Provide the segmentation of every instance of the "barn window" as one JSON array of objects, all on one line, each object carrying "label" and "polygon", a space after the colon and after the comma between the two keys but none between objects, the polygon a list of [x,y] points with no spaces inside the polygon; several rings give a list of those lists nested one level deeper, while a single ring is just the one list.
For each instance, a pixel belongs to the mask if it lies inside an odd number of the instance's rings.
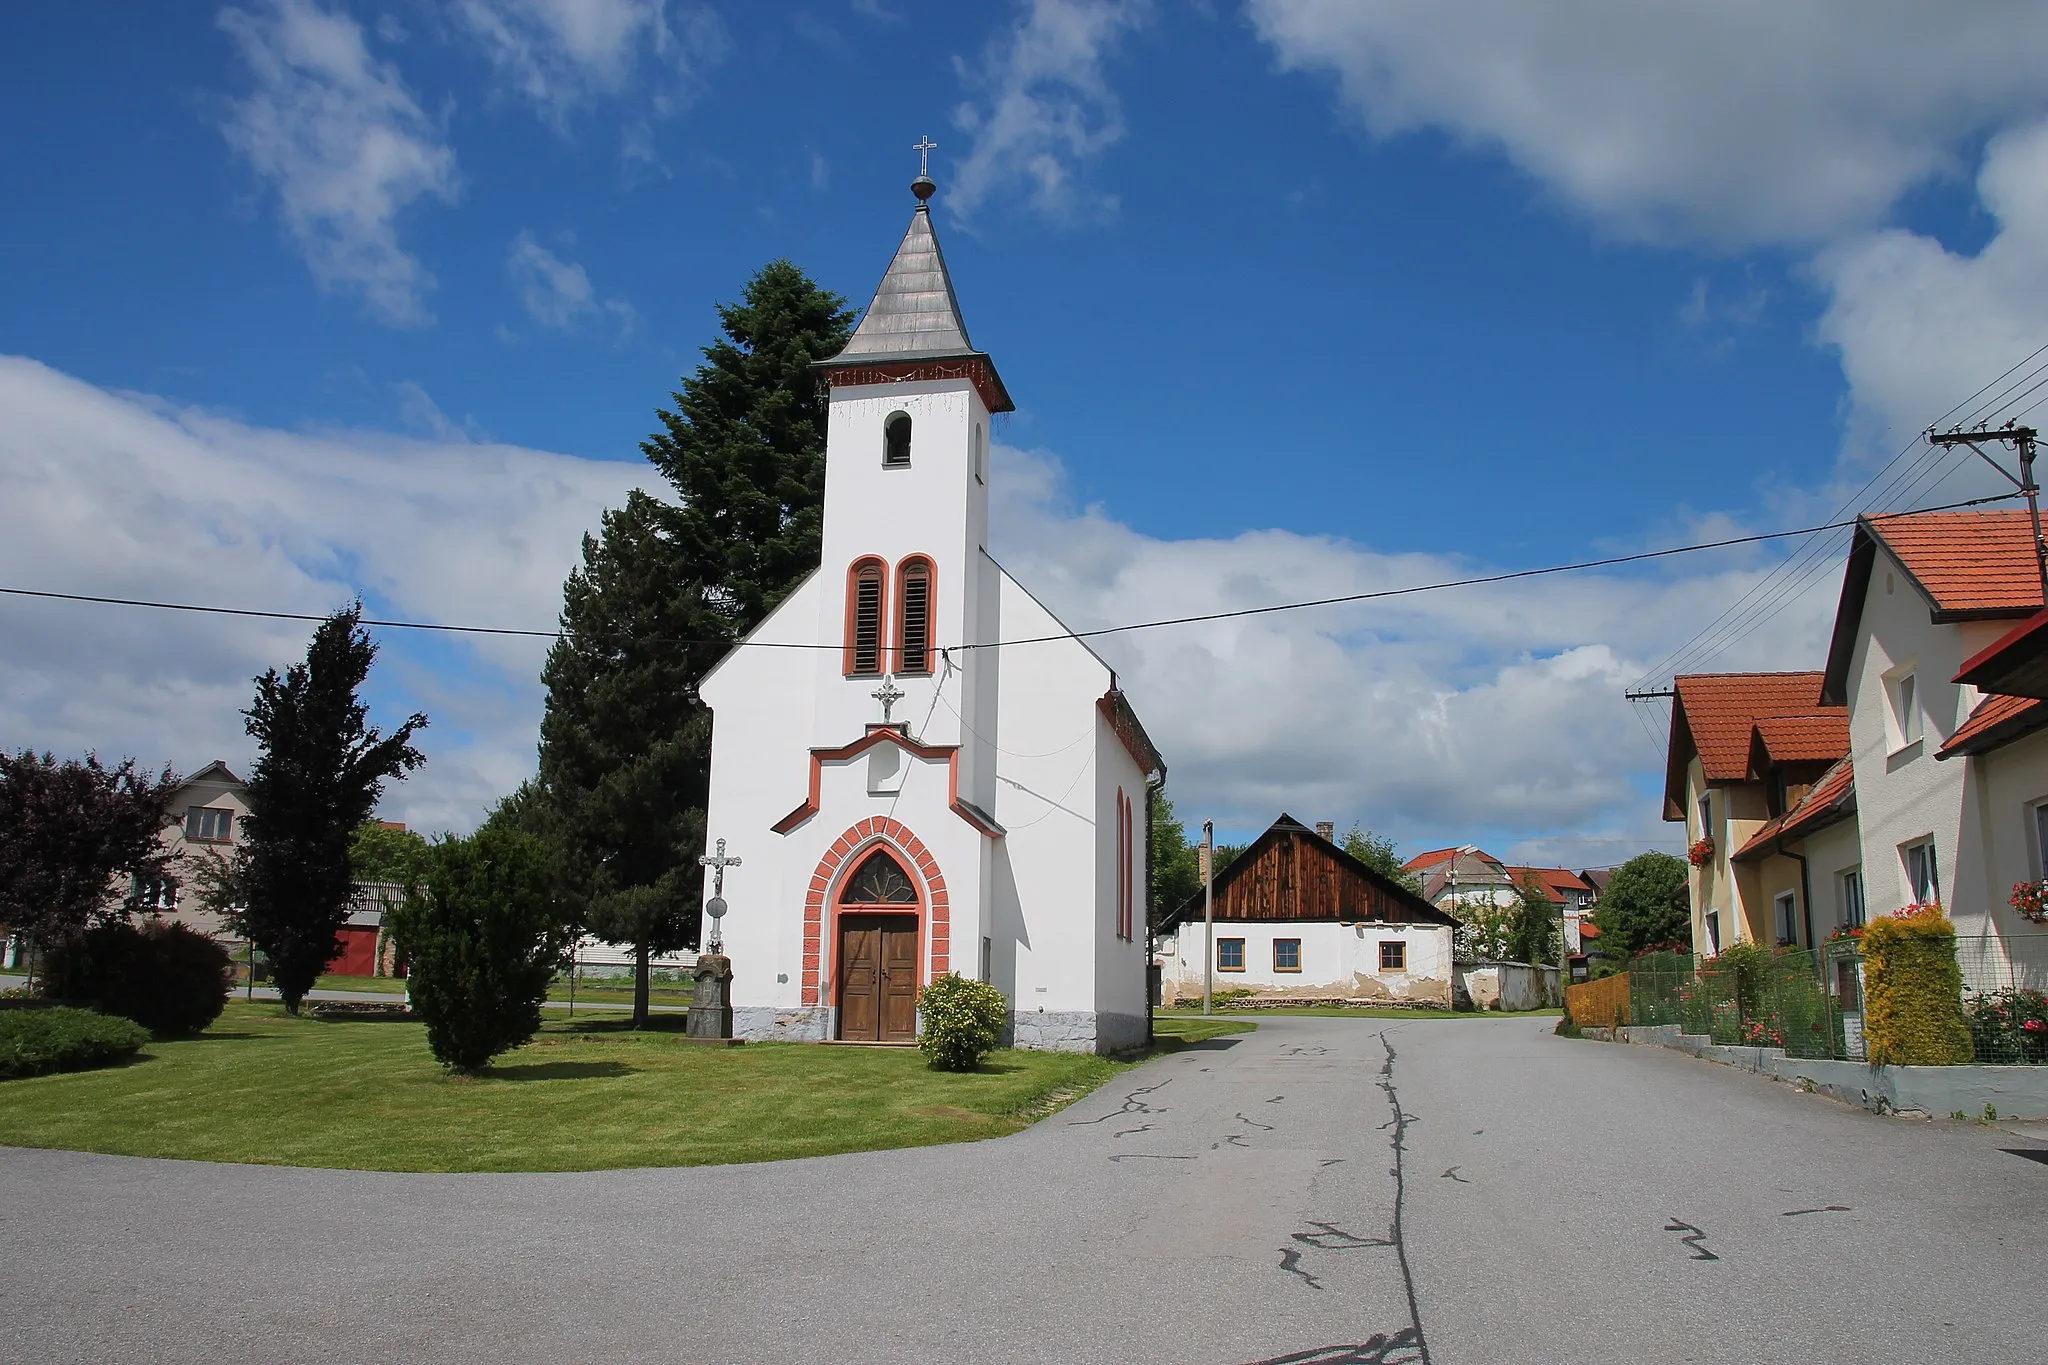
[{"label": "barn window", "polygon": [[1406,948],[1405,941],[1397,940],[1387,940],[1380,943],[1380,970],[1385,971],[1406,971]]},{"label": "barn window", "polygon": [[912,420],[906,412],[898,411],[886,417],[884,427],[884,467],[908,467],[910,463]]},{"label": "barn window", "polygon": [[919,557],[904,561],[898,576],[897,659],[896,671],[911,674],[924,674],[932,672],[933,596],[933,568],[929,560]]},{"label": "barn window", "polygon": [[849,573],[846,641],[844,671],[850,675],[881,673],[883,602],[885,569],[880,560],[867,559],[856,562]]},{"label": "barn window", "polygon": [[1299,972],[1301,968],[1300,954],[1301,939],[1274,939],[1273,944],[1273,969],[1278,972]]},{"label": "barn window", "polygon": [[1241,972],[1245,969],[1245,940],[1241,938],[1223,938],[1216,941],[1217,953],[1217,970]]}]

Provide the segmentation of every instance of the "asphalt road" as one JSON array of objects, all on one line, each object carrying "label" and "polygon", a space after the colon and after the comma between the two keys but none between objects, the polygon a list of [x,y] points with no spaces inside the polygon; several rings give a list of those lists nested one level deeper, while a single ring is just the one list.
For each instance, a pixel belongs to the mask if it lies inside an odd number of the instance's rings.
[{"label": "asphalt road", "polygon": [[2048,1166],[1999,1150],[2038,1144],[1992,1128],[1884,1119],[1665,1050],[1557,1040],[1544,1020],[1395,1022],[1270,1018],[1257,1033],[1160,1058],[1024,1134],[984,1143],[753,1166],[529,1176],[432,1176],[236,1167],[0,1148],[0,1357],[10,1361],[865,1362],[1470,1362],[2037,1362],[2047,1359],[2038,1270],[2048,1219]]}]

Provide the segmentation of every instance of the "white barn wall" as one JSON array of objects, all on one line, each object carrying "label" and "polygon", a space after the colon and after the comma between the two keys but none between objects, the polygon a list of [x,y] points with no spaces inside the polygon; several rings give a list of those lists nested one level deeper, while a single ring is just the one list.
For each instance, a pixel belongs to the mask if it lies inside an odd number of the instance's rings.
[{"label": "white barn wall", "polygon": [[[1447,926],[1428,924],[1343,924],[1327,921],[1230,921],[1217,921],[1214,937],[1245,939],[1245,971],[1215,971],[1214,990],[1245,988],[1272,994],[1335,994],[1359,999],[1450,1006],[1452,999],[1453,930]],[[1200,1000],[1205,968],[1205,924],[1197,917],[1181,923],[1162,947],[1163,971],[1177,1001]],[[1272,969],[1274,939],[1301,939],[1301,971],[1283,972]],[[1407,944],[1407,970],[1397,973],[1380,971],[1380,944],[1393,939]]]}]

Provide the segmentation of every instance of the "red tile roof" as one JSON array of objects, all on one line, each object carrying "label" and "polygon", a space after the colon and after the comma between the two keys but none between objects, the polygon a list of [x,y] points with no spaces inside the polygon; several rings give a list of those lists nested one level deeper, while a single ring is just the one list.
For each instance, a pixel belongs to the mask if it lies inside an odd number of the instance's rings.
[{"label": "red tile roof", "polygon": [[1760,756],[1772,764],[1799,762],[1833,762],[1847,755],[1850,748],[1847,708],[1829,708],[1798,715],[1760,717],[1754,724],[1751,748],[1752,778],[1762,774],[1754,768]]},{"label": "red tile roof", "polygon": [[2022,509],[2004,509],[1930,513],[1909,513],[1867,518],[1867,524],[1893,553],[1940,612],[1998,612],[2042,606],[2042,595],[2029,515]]},{"label": "red tile roof", "polygon": [[1402,865],[1404,870],[1412,871],[1430,867],[1445,861],[1458,852],[1459,848],[1447,848],[1420,853],[1411,858]]},{"label": "red tile roof", "polygon": [[1731,858],[1736,861],[1746,861],[1769,854],[1777,840],[1797,838],[1812,833],[1846,814],[1853,807],[1854,793],[1853,763],[1845,756],[1831,766],[1792,809],[1762,826]]},{"label": "red tile roof", "polygon": [[1590,893],[1593,888],[1575,873],[1562,868],[1508,866],[1506,870],[1517,885],[1532,877],[1547,891],[1552,902],[1562,903],[1581,894]]},{"label": "red tile roof", "polygon": [[1993,695],[1984,698],[1951,737],[1937,752],[1937,759],[1988,751],[2048,724],[2048,701],[2024,697]]},{"label": "red tile roof", "polygon": [[1964,662],[1952,681],[1976,686],[1980,691],[2012,696],[2048,697],[2048,609],[2028,618]]},{"label": "red tile roof", "polygon": [[[1684,723],[1673,725],[1669,772],[1675,776],[1677,791],[1682,794],[1684,766],[1690,755],[1681,752],[1681,739],[1689,735],[1692,748],[1699,755],[1709,782],[1742,781],[1748,777],[1751,734],[1759,718],[1810,715],[1819,710],[1820,672],[1685,675],[1675,679],[1674,717]],[[1667,779],[1667,799],[1676,799]]]}]

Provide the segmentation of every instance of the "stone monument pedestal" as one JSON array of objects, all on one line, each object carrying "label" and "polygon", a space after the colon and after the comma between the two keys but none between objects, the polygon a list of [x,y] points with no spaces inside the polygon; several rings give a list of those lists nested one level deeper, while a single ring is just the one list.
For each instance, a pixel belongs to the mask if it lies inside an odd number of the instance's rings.
[{"label": "stone monument pedestal", "polygon": [[694,969],[694,989],[686,1020],[686,1036],[691,1039],[708,1041],[731,1040],[733,1036],[733,1014],[730,998],[730,985],[733,973],[729,956],[707,953],[699,956]]}]

